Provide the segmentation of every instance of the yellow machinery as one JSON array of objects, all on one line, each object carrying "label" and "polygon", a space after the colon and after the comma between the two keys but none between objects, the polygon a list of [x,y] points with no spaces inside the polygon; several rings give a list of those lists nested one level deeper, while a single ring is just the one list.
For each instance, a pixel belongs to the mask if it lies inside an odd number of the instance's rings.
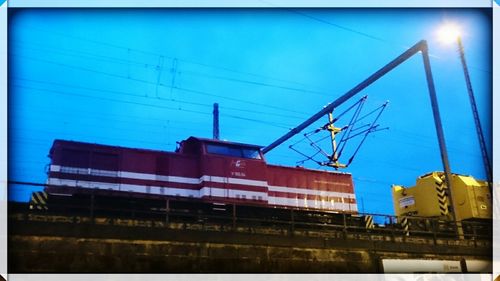
[{"label": "yellow machinery", "polygon": [[[395,185],[392,186],[394,207],[396,216],[411,216],[451,218],[450,209],[451,211],[447,187],[444,181],[445,177],[443,172],[433,172],[424,175],[418,178],[415,186],[406,188],[406,187]],[[470,176],[452,174],[452,189],[456,219],[458,221],[473,219],[492,219],[492,201],[490,192],[486,181],[477,180]]]}]

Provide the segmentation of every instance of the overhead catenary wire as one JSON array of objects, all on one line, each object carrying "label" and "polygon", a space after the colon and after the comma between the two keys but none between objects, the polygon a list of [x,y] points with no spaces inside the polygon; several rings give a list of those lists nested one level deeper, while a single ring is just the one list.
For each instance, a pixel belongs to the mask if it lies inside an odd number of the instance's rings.
[{"label": "overhead catenary wire", "polygon": [[[104,132],[118,131],[120,133],[137,133],[142,136],[158,134],[164,134],[166,130],[173,129],[186,129],[182,127],[169,125],[167,126],[156,126],[154,129],[150,128],[144,128],[141,126],[130,126],[129,122],[111,120],[113,121],[106,123],[100,118],[95,118],[102,121],[96,125],[95,121],[88,121],[88,117],[82,120],[73,120],[70,122],[59,123],[57,127],[59,131],[46,131],[39,129],[39,125],[34,128],[30,128],[27,132],[37,132],[46,133],[50,132],[62,134],[64,135],[73,132],[77,132],[81,130],[81,128],[92,128],[93,130],[100,129]],[[54,118],[44,118],[38,117],[35,120],[23,119],[23,121],[28,121],[34,125],[38,122],[42,124],[48,122],[55,122]],[[14,124],[10,128],[12,131],[24,129],[22,127]],[[209,133],[209,128],[201,127],[196,129],[199,131]],[[70,130],[66,129],[68,125],[76,129]],[[90,134],[90,138],[96,135]]]},{"label": "overhead catenary wire", "polygon": [[[45,53],[49,53],[60,54],[64,56],[68,56],[80,58],[91,59],[98,61],[108,62],[113,63],[130,66],[131,65],[138,68],[144,68],[154,70],[158,66],[153,63],[151,63],[133,60],[104,55],[91,52],[88,52],[76,49],[70,49],[62,48],[59,46],[52,46],[44,44],[33,42],[29,42],[21,41],[16,39],[9,41],[13,43],[13,44],[21,46],[21,49],[26,49],[40,52]],[[36,48],[30,46],[37,46]],[[19,50],[17,47],[16,49],[18,52]]]},{"label": "overhead catenary wire", "polygon": [[[100,128],[102,132],[107,132],[115,130],[122,132],[126,131],[128,136],[128,132],[136,132],[135,137],[133,133],[129,138],[117,137],[121,134],[113,134],[113,138],[109,138],[106,134],[98,134],[96,130],[93,130],[94,133],[87,133],[83,136],[80,129],[68,130],[63,129],[59,130],[35,129],[31,128],[26,131],[30,133],[30,137],[21,137],[15,132],[20,130],[16,127],[11,127],[11,132],[9,143],[21,141],[26,142],[31,142],[45,146],[50,144],[56,138],[70,138],[77,137],[76,139],[86,138],[88,140],[109,139],[134,143],[141,143],[144,147],[148,147],[152,144],[161,146],[166,145],[175,145],[175,143],[170,141],[144,141],[145,132],[148,132],[153,135],[157,135],[168,128],[163,128],[159,131],[143,130],[139,130],[139,128],[132,128],[134,129],[126,128],[127,129],[104,126],[97,126],[92,124],[92,129]],[[232,136],[238,136],[242,138],[246,138],[249,136],[257,136],[251,132],[246,132],[244,133],[231,133]],[[195,129],[202,136],[199,132],[204,132],[204,135],[209,136],[212,131],[208,128],[202,128],[204,127]],[[186,134],[173,133],[169,133],[169,139],[172,139],[172,136],[182,137],[186,137]],[[173,126],[168,129],[181,129],[183,128]],[[33,136],[44,136],[47,138],[41,139]],[[85,125],[84,121],[76,124]],[[82,128],[82,126],[74,126],[74,128]]]},{"label": "overhead catenary wire", "polygon": [[[346,110],[342,112],[335,118],[331,118],[331,121],[318,129],[303,134],[304,137],[288,147],[302,156],[306,158],[296,163],[301,163],[310,160],[320,165],[330,166],[332,163],[336,163],[333,167],[337,169],[339,168],[337,161],[341,156],[346,146],[348,140],[352,139],[363,134],[363,137],[346,163],[343,167],[347,167],[349,166],[363,144],[367,136],[371,133],[382,130],[378,128],[380,124],[376,124],[388,103],[387,101],[382,105],[364,115],[361,115],[362,110],[368,96],[364,96]],[[321,146],[320,143],[330,137],[334,142],[334,135],[325,136],[315,140],[312,139],[312,136],[325,130],[336,130],[335,134],[343,133],[341,139],[333,149],[332,154],[327,153]],[[372,121],[368,124],[368,128],[364,130],[351,135],[355,126],[361,119],[365,119],[369,116],[377,112],[378,110],[378,113]],[[336,128],[332,129],[333,123],[340,119],[340,118],[353,109],[355,109],[351,116],[349,124],[341,128]],[[309,155],[293,147],[304,140],[308,140],[310,145],[315,151],[314,155]],[[329,161],[319,161],[313,158],[319,154],[323,155]]]},{"label": "overhead catenary wire", "polygon": [[[386,40],[376,36],[350,28],[345,26],[334,23],[306,13],[300,11],[296,9],[285,9],[288,11],[296,14],[313,20],[318,22],[332,26],[336,28],[344,30],[353,33],[372,39],[381,42],[388,43],[390,42]],[[406,49],[408,47],[402,47]]]},{"label": "overhead catenary wire", "polygon": [[[210,68],[222,70],[235,73],[268,79],[310,87],[312,86],[295,81],[288,80],[240,70],[218,65],[196,61],[191,59],[180,58],[173,55],[168,55],[163,53],[150,51],[132,47],[83,37],[52,30],[50,31],[44,29],[39,26],[28,26],[27,28],[49,33],[51,35],[62,37],[71,38],[76,40],[85,41],[96,44],[124,50],[128,52],[132,51],[146,55],[155,56],[162,56],[171,59],[177,59],[183,62]],[[405,44],[401,44],[391,40],[377,36],[371,34],[360,30],[317,17],[296,9],[278,7],[295,14],[326,25],[362,36],[366,38],[380,42],[390,46],[395,46],[399,49],[407,49],[411,46]],[[475,70],[486,73],[491,74],[492,70],[486,70],[476,66],[469,66],[469,68]],[[432,57],[440,60],[444,60],[443,58],[433,54],[428,54]],[[260,0],[273,6],[276,6],[266,1]],[[35,42],[30,42],[31,44]]]},{"label": "overhead catenary wire", "polygon": [[[158,128],[181,129],[186,129],[186,127],[178,127],[171,124],[189,124],[189,126],[193,128],[193,124],[196,125],[197,130],[206,130],[207,133],[211,130],[198,125],[207,125],[203,122],[195,122],[184,119],[179,120],[165,119],[151,119],[161,123],[157,124],[140,122],[141,118],[135,118],[130,116],[118,115],[119,117],[129,118],[132,120],[127,120],[112,118],[117,116],[117,115],[108,116],[107,114],[103,114],[99,112],[82,111],[71,109],[71,112],[75,114],[81,114],[86,115],[85,120],[92,119],[101,120],[99,121],[108,120],[113,129],[117,123],[122,123],[128,125],[127,131],[129,131],[132,124],[138,123],[140,127],[147,126]],[[44,124],[57,121],[57,116],[65,113],[56,111],[56,116],[48,119],[47,112],[54,113],[54,110],[41,110],[33,109],[29,111],[30,114],[35,113],[41,113],[34,119],[27,119],[23,114],[19,114],[19,109],[9,111],[10,117],[14,124],[18,118],[29,122],[34,125],[38,122]],[[225,128],[234,131],[240,128],[240,127],[224,125]],[[82,123],[83,120],[78,120],[76,121],[70,121],[71,124],[78,123],[76,124]],[[95,123],[88,123],[88,125],[96,126]],[[9,128],[14,131],[16,127],[12,126]],[[151,129],[145,129],[145,131],[151,131]]]},{"label": "overhead catenary wire", "polygon": [[[393,135],[389,137],[383,136],[372,136],[375,138],[380,138],[384,139],[385,142],[389,144],[393,142],[399,143],[405,145],[415,147],[421,149],[431,150],[435,150],[435,147],[422,143],[423,140],[419,140],[419,142],[411,142],[407,137],[399,138],[398,138]],[[454,151],[461,154],[462,155],[466,155],[469,157],[478,158],[482,157],[480,155],[473,153],[470,152],[470,151],[458,148],[459,147],[448,146],[448,150],[453,151]],[[393,134],[395,129],[391,127],[392,134]],[[424,140],[428,142],[432,141],[429,139]],[[296,142],[296,143],[300,142],[302,139]],[[386,128],[381,128],[384,129]]]},{"label": "overhead catenary wire", "polygon": [[[70,113],[77,115],[85,115],[87,119],[97,119],[101,120],[105,119],[116,122],[121,122],[131,124],[137,124],[141,126],[154,126],[154,127],[167,125],[171,123],[180,123],[194,125],[203,125],[207,123],[203,122],[199,122],[183,119],[152,118],[148,116],[141,116],[126,114],[118,114],[99,111],[81,110],[81,108],[70,108]],[[68,110],[60,110],[44,107],[39,107],[28,110],[23,108],[16,108],[14,107],[9,110],[9,114],[13,119],[15,121],[17,117],[25,119],[29,115],[33,113],[37,114],[36,120],[41,120],[42,117],[46,120],[53,120],[57,117],[68,113]],[[51,117],[46,113],[51,113],[53,117]],[[230,127],[229,128],[235,129],[238,127]],[[152,121],[154,122],[147,122]]]},{"label": "overhead catenary wire", "polygon": [[[231,68],[224,66],[217,65],[196,61],[189,59],[183,58],[173,55],[168,55],[163,53],[150,51],[123,45],[115,44],[103,41],[81,37],[73,34],[67,34],[55,31],[48,31],[43,29],[38,26],[28,26],[29,29],[37,30],[47,32],[51,35],[70,38],[82,41],[92,42],[91,43],[114,48],[121,49],[128,52],[132,51],[146,55],[155,56],[153,57],[163,56],[163,57],[171,60],[176,59],[181,62],[224,71],[245,75],[267,79],[292,84],[299,85],[307,87],[314,87],[297,81],[287,80],[282,78],[272,77],[272,76],[249,72]],[[56,47],[55,45],[50,47]]]},{"label": "overhead catenary wire", "polygon": [[358,145],[351,157],[349,159],[346,165],[347,166],[349,166],[352,162],[354,158],[357,154],[360,148],[370,133],[375,131],[375,130],[379,125],[377,124],[376,126],[375,124],[378,120],[385,109],[388,103],[386,101],[386,103],[382,105],[381,109],[378,113],[378,114],[375,118],[375,120],[371,123],[373,124],[370,128],[366,130],[366,132],[363,137],[363,138],[359,144]]},{"label": "overhead catenary wire", "polygon": [[[28,89],[32,90],[49,92],[67,95],[71,95],[76,96],[88,98],[104,100],[114,102],[139,105],[144,106],[164,109],[176,111],[182,111],[192,113],[207,115],[211,115],[211,112],[206,112],[194,110],[187,109],[164,106],[155,104],[151,104],[124,100],[120,99],[116,99],[105,97],[98,97],[90,95],[79,94],[75,93],[70,93],[49,89],[30,87],[19,85],[14,84],[13,86],[20,88]],[[292,125],[273,122],[268,122],[260,120],[240,117],[232,115],[228,115],[224,114],[226,117],[255,122],[272,126],[282,128],[290,128]]]},{"label": "overhead catenary wire", "polygon": [[[152,97],[127,92],[105,89],[101,89],[94,88],[55,82],[49,81],[45,81],[23,78],[13,77],[14,80],[18,80],[32,82],[36,83],[53,85],[93,91],[110,93],[129,96],[140,98],[157,99],[174,102],[195,105],[207,107],[212,107],[212,105],[210,104],[201,103],[176,99],[172,98]],[[238,108],[226,106],[222,106],[224,109],[238,111],[268,115],[283,117],[288,118],[300,119],[304,118],[294,115],[287,115],[271,112],[260,111],[248,109]]]},{"label": "overhead catenary wire", "polygon": [[[223,99],[240,102],[247,104],[252,104],[277,110],[295,113],[302,114],[307,114],[307,113],[276,106],[272,106],[267,104],[257,103],[252,101],[244,100],[210,93],[206,92],[177,86],[167,85],[160,83],[159,86],[167,88],[171,88],[182,91],[187,92],[209,96],[217,97]],[[42,62],[52,64],[84,71],[96,73],[113,77],[122,79],[126,79],[137,82],[142,83],[153,85],[158,85],[157,83],[141,79],[133,78],[118,74],[101,71],[96,70],[78,66],[61,63],[37,58],[30,57],[19,55],[13,55],[18,56],[23,58]]]},{"label": "overhead catenary wire", "polygon": [[356,102],[357,106],[347,126],[347,131],[344,132],[339,142],[338,143],[339,147],[336,149],[338,150],[333,153],[337,154],[337,158],[340,158],[344,149],[346,144],[345,137],[349,137],[352,131],[352,127],[357,120],[365,103],[367,99],[367,96],[363,96],[357,103]]},{"label": "overhead catenary wire", "polygon": [[[100,61],[130,66],[131,63],[134,67],[141,68],[145,68],[154,71],[163,72],[163,61],[164,56],[160,55],[161,65],[113,57],[96,54],[89,52],[81,52],[73,50],[63,49],[63,52],[55,50],[52,48],[42,48],[44,53],[49,52],[66,56],[70,56],[89,59],[94,59]],[[228,81],[247,84],[274,88],[291,91],[293,92],[313,94],[323,96],[328,96],[329,94],[325,91],[319,91],[307,89],[273,84],[265,82],[255,81],[246,79],[236,78],[219,75],[208,74],[195,71],[183,70],[185,71],[175,71],[174,74],[184,74],[195,76]],[[24,48],[36,51],[41,51],[35,48],[23,46]],[[173,64],[176,64],[177,58],[172,59]],[[71,54],[71,52],[75,52],[77,54]],[[84,55],[79,55],[78,53],[82,53]],[[36,44],[40,46],[44,44]],[[130,75],[126,76],[130,78]]]},{"label": "overhead catenary wire", "polygon": [[225,77],[217,75],[204,74],[202,73],[190,71],[182,71],[183,74],[194,75],[215,79],[224,80],[234,82],[244,83],[254,85],[276,88],[286,90],[303,93],[313,94],[323,96],[328,96],[329,94],[325,92],[316,91],[312,90],[297,88],[285,86],[275,85],[267,83],[262,82],[245,80],[236,78]]},{"label": "overhead catenary wire", "polygon": [[[165,145],[174,144],[173,142],[167,143],[163,142],[159,142],[144,140],[138,140],[136,141],[132,138],[126,138],[118,137],[115,135],[111,136],[107,135],[97,135],[86,132],[82,135],[81,130],[79,131],[73,131],[65,133],[66,136],[78,137],[78,139],[84,138],[91,139],[101,139],[117,141],[124,141],[128,142],[148,144],[161,145]],[[49,130],[43,129],[45,130],[30,129],[31,132],[36,132],[40,133],[56,135],[60,135],[60,132],[55,130]]]}]

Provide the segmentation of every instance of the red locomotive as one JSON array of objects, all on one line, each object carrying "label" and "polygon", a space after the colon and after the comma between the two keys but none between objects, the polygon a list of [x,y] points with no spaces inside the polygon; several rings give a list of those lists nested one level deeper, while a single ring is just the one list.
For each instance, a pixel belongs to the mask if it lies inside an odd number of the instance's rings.
[{"label": "red locomotive", "polygon": [[267,164],[259,146],[201,138],[191,137],[181,142],[176,152],[169,152],[129,148],[60,140],[55,140],[50,151],[51,162],[48,173],[47,193],[74,194],[91,189],[105,191],[115,194],[126,192],[135,196],[147,195],[154,198],[169,197],[193,197],[206,202],[229,203],[234,204],[339,211],[350,213],[358,213],[353,185],[352,176],[347,173],[331,172],[300,168],[271,165]]}]

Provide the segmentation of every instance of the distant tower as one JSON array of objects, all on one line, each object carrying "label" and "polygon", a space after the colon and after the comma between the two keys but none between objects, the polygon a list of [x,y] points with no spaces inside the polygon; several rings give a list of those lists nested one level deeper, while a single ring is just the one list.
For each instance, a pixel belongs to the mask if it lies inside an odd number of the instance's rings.
[{"label": "distant tower", "polygon": [[214,103],[213,114],[213,139],[219,139],[219,112],[218,103]]}]

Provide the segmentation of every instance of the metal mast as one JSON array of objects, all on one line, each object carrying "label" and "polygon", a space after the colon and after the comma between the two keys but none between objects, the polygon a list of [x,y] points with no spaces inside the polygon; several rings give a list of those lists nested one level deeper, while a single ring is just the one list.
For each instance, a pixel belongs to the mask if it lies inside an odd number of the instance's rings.
[{"label": "metal mast", "polygon": [[467,88],[471,106],[474,120],[477,134],[482,155],[483,161],[487,179],[490,184],[492,181],[492,172],[490,163],[486,147],[484,136],[480,122],[479,116],[473,91],[468,70],[465,58],[462,42],[460,37],[457,38],[458,48],[459,52],[464,74]]}]

